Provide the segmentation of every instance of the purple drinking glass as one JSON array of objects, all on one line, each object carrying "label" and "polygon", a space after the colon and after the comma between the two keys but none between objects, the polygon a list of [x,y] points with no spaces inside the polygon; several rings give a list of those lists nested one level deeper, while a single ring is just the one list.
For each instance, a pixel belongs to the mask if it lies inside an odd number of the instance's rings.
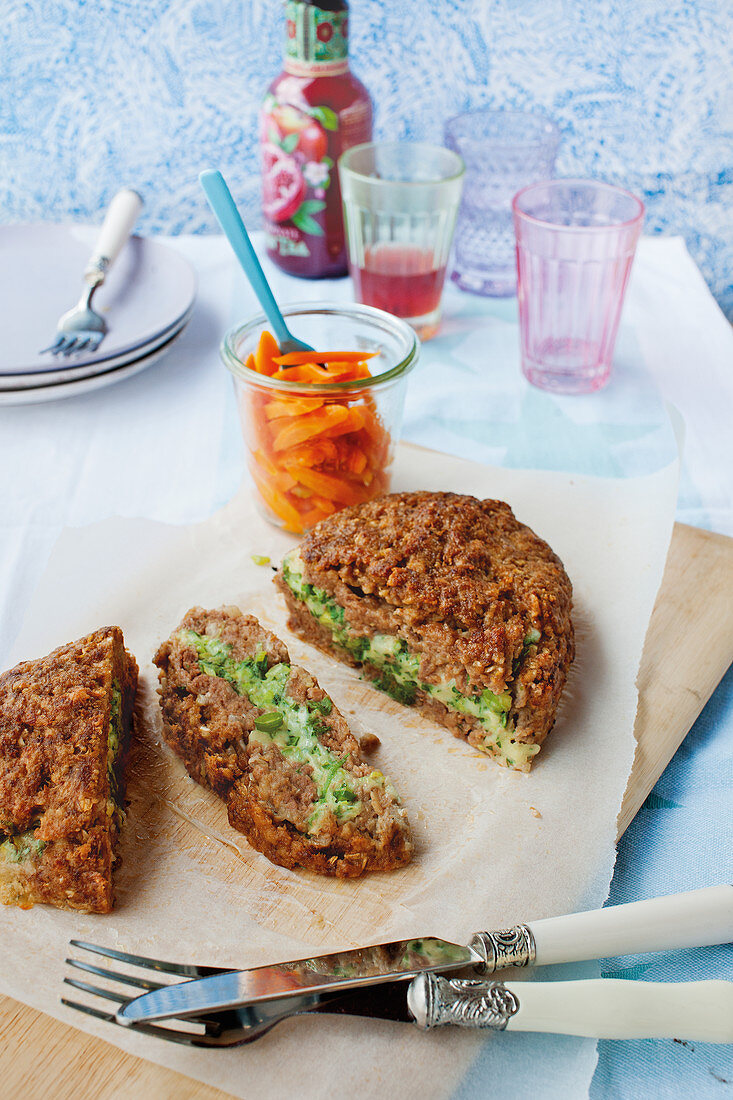
[{"label": "purple drinking glass", "polygon": [[513,198],[517,261],[519,314],[522,370],[527,380],[541,388],[566,395],[596,391],[608,381],[623,300],[644,215],[644,204],[631,193],[605,183],[586,180],[558,179],[527,186]]},{"label": "purple drinking glass", "polygon": [[445,141],[447,146],[462,157],[466,166],[464,188],[454,242],[454,265],[451,277],[463,290],[482,295],[495,297],[512,296],[516,293],[515,243],[512,222],[512,199],[519,189],[535,181],[547,179],[554,174],[555,159],[560,139],[560,131],[554,122],[539,112],[492,110],[481,108],[451,118],[445,124]]}]

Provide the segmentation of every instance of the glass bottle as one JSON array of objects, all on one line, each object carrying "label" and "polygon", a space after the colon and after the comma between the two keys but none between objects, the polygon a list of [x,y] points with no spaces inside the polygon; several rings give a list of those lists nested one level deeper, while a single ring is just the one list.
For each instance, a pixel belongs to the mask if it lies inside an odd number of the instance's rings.
[{"label": "glass bottle", "polygon": [[271,84],[264,99],[261,115],[261,148],[263,212],[268,256],[289,274],[310,278],[341,276],[348,272],[339,182],[336,163],[341,152],[354,145],[371,140],[373,112],[370,97],[363,84],[350,72],[348,61],[348,5],[346,0],[286,0],[286,47],[283,71]]}]

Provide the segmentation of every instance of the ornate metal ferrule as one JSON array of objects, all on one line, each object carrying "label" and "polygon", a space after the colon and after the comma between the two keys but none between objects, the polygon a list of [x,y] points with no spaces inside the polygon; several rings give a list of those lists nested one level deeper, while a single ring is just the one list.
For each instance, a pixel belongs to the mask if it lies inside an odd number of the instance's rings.
[{"label": "ornate metal ferrule", "polygon": [[505,1030],[508,1020],[520,1009],[518,997],[501,982],[490,982],[479,979],[446,979],[426,971],[414,979],[408,990],[408,1006],[418,1026],[425,1029],[449,1024],[469,1028],[489,1028],[497,1030]]},{"label": "ornate metal ferrule", "polygon": [[469,946],[481,956],[482,962],[475,967],[477,973],[491,973],[509,967],[522,967],[534,964],[536,955],[535,942],[530,928],[525,925],[518,925],[509,929],[477,933],[472,939]]}]

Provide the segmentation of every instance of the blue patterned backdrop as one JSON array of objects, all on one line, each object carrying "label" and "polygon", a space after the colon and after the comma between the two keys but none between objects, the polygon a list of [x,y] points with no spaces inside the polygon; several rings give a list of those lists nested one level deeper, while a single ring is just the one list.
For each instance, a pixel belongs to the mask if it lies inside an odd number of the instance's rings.
[{"label": "blue patterned backdrop", "polygon": [[[443,119],[465,107],[482,105],[545,108],[564,131],[557,174],[588,174],[623,183],[644,197],[648,208],[647,231],[682,233],[720,302],[733,318],[733,83],[733,2],[724,0],[352,0],[352,63],[375,97],[379,136],[441,138]],[[171,233],[214,229],[196,179],[199,169],[217,164],[226,172],[253,225],[259,220],[256,145],[258,101],[279,63],[282,15],[275,0],[0,0],[0,221],[95,218],[118,186],[127,182],[144,192],[147,206],[141,228]]]}]

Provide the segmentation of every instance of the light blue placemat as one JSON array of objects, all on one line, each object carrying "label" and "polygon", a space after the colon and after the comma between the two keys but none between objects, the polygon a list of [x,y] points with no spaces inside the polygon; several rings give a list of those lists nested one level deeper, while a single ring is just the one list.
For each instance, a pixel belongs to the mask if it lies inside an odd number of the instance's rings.
[{"label": "light blue placemat", "polygon": [[[620,843],[609,905],[650,896],[733,881],[733,668],[730,669]],[[644,1042],[600,1042],[598,1067],[591,1090],[591,1100],[609,1097],[720,1100],[733,1092],[733,1046],[651,1039]],[[711,978],[733,979],[733,944],[670,955],[643,956],[605,961],[604,971],[614,976],[663,981],[686,981]]]},{"label": "light blue placemat", "polygon": [[610,381],[600,392],[580,397],[555,396],[528,384],[520,373],[516,300],[502,301],[472,297],[449,288],[446,297],[446,319],[439,335],[422,346],[420,363],[410,379],[405,414],[404,436],[420,444],[490,464],[519,468],[558,470],[612,478],[638,476],[656,471],[677,458],[677,446],[663,398],[651,373],[647,369],[632,328],[621,329]]}]

